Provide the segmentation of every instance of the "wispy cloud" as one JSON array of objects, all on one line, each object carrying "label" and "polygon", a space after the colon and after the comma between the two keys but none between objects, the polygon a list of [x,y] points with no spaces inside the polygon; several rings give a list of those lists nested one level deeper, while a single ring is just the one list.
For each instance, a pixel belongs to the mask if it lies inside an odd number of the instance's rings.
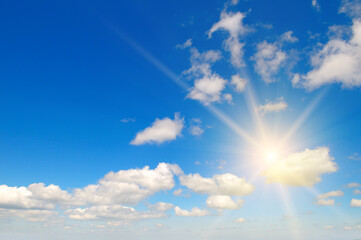
[{"label": "wispy cloud", "polygon": [[263,105],[259,105],[256,110],[262,114],[263,115],[267,114],[265,113],[278,112],[283,111],[287,109],[288,105],[283,98],[279,98],[274,101],[269,102]]}]

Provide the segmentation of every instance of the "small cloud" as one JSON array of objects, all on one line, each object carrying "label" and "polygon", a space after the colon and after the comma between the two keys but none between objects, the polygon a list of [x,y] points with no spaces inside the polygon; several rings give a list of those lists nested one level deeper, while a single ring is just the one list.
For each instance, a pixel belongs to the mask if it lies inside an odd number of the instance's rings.
[{"label": "small cloud", "polygon": [[354,190],[353,194],[358,195],[356,194],[361,194],[361,190],[357,189],[355,190]]},{"label": "small cloud", "polygon": [[346,230],[352,230],[352,227],[346,226],[343,228]]},{"label": "small cloud", "polygon": [[233,75],[231,78],[231,83],[234,87],[236,91],[240,93],[244,91],[248,82],[248,80],[240,77],[239,75]]},{"label": "small cloud", "polygon": [[192,46],[192,39],[188,39],[187,41],[182,44],[178,44],[177,43],[176,48],[183,49],[187,48]]},{"label": "small cloud", "polygon": [[209,215],[210,213],[209,211],[204,209],[205,210],[200,209],[196,207],[192,208],[190,211],[179,208],[181,207],[176,206],[174,209],[175,213],[177,216],[192,217],[200,217]]},{"label": "small cloud", "polygon": [[203,128],[201,120],[197,118],[193,118],[191,121],[189,129],[190,134],[194,136],[201,136],[204,132],[204,126]]},{"label": "small cloud", "polygon": [[348,158],[352,160],[361,161],[361,155],[360,157],[359,153],[354,153],[354,154],[348,157]]},{"label": "small cloud", "polygon": [[320,6],[317,0],[312,0],[312,7],[318,11],[320,11]]},{"label": "small cloud", "polygon": [[323,199],[331,197],[339,197],[344,196],[344,193],[343,192],[338,190],[339,191],[332,191],[322,194],[319,195],[318,194],[317,199]]},{"label": "small cloud", "polygon": [[293,36],[293,31],[290,31],[283,33],[280,38],[281,38],[281,41],[288,42],[289,42],[293,43],[298,41],[298,38]]},{"label": "small cloud", "polygon": [[183,192],[184,191],[180,188],[178,189],[177,189],[173,191],[173,195],[178,196],[180,196]]},{"label": "small cloud", "polygon": [[233,105],[233,98],[231,94],[227,93],[225,94],[223,94],[223,98],[228,104]]},{"label": "small cloud", "polygon": [[335,204],[335,200],[333,199],[320,199],[316,201],[315,204],[321,206],[333,206]]},{"label": "small cloud", "polygon": [[288,105],[284,100],[282,97],[281,97],[272,102],[268,102],[267,104],[258,106],[258,107],[256,110],[262,114],[263,115],[265,115],[267,113],[274,112],[278,112],[283,111],[287,109]]},{"label": "small cloud", "polygon": [[352,199],[350,205],[353,207],[361,207],[361,199]]},{"label": "small cloud", "polygon": [[345,186],[348,188],[354,188],[361,187],[361,184],[354,182],[350,183]]},{"label": "small cloud", "polygon": [[331,225],[327,225],[323,227],[326,229],[333,229],[335,227]]},{"label": "small cloud", "polygon": [[243,204],[243,200],[239,199],[236,201],[233,200],[230,196],[224,195],[214,195],[207,198],[206,203],[209,208],[220,209],[237,209],[241,208]]},{"label": "small cloud", "polygon": [[184,125],[184,118],[181,118],[177,112],[173,120],[169,118],[157,119],[153,122],[151,126],[137,133],[135,138],[129,143],[133,145],[152,144],[160,144],[166,141],[174,140],[180,135]]},{"label": "small cloud", "polygon": [[135,118],[126,118],[119,120],[123,123],[134,122],[136,121]]}]

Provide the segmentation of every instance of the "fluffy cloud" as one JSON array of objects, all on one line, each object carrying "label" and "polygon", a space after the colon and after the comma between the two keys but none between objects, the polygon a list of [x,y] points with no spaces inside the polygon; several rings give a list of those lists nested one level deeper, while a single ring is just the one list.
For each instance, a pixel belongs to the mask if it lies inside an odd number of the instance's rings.
[{"label": "fluffy cloud", "polygon": [[293,35],[293,31],[288,31],[281,35],[280,40],[280,41],[289,42],[293,43],[298,41],[298,38],[294,36]]},{"label": "fluffy cloud", "polygon": [[228,174],[215,175],[211,178],[204,178],[198,174],[183,175],[179,177],[181,184],[187,187],[196,193],[212,195],[219,195],[238,196],[242,196],[247,195],[252,193],[254,189],[254,186],[246,182],[244,178],[240,178],[232,174],[226,173]]},{"label": "fluffy cloud", "polygon": [[151,126],[137,133],[135,138],[131,142],[132,145],[140,145],[148,143],[153,144],[155,143],[160,144],[166,141],[170,141],[176,139],[180,135],[184,125],[184,119],[179,116],[179,114],[175,114],[174,120],[167,118],[157,119],[153,122]]},{"label": "fluffy cloud", "polygon": [[286,52],[281,50],[277,43],[270,43],[263,41],[257,45],[257,51],[253,58],[255,62],[255,68],[256,72],[260,75],[265,82],[268,83],[276,81],[273,75],[277,74],[282,65],[287,58]]},{"label": "fluffy cloud", "polygon": [[210,214],[210,212],[204,209],[205,210],[200,209],[196,207],[192,208],[191,211],[186,210],[179,208],[181,207],[176,206],[174,209],[175,213],[177,216],[192,217],[200,217],[205,216]]},{"label": "fluffy cloud", "polygon": [[42,182],[37,184],[33,184],[28,187],[9,187],[5,185],[0,185],[0,207],[7,209],[52,209],[55,207],[54,203],[69,199],[70,195],[64,191],[60,190],[59,186],[50,185],[46,188]]},{"label": "fluffy cloud", "polygon": [[87,203],[103,205],[116,204],[135,204],[153,194],[159,191],[172,189],[174,186],[174,182],[173,175],[182,173],[181,169],[176,165],[172,165],[164,163],[161,163],[153,170],[147,166],[142,169],[121,170],[115,173],[111,172],[106,175],[95,185],[89,185],[81,189],[75,189],[74,194],[75,199],[76,199],[82,203]]},{"label": "fluffy cloud", "polygon": [[97,205],[99,206],[94,206],[87,208],[81,209],[83,208],[70,209],[64,212],[70,219],[79,220],[86,220],[107,219],[111,219],[134,220],[139,219],[156,218],[165,217],[165,213],[156,211],[145,211],[141,212],[137,211],[133,208],[120,205]]},{"label": "fluffy cloud", "polygon": [[194,136],[200,136],[204,133],[204,129],[202,125],[202,123],[200,119],[195,118],[191,120],[191,123],[189,129],[190,134]]},{"label": "fluffy cloud", "polygon": [[349,88],[359,86],[361,86],[361,21],[357,20],[354,20],[352,28],[353,37],[348,41],[337,38],[338,39],[332,39],[324,45],[322,49],[311,57],[311,63],[314,69],[297,79],[292,83],[296,86],[301,86],[311,91],[322,86],[322,85],[334,83],[338,83],[342,85],[342,87]]},{"label": "fluffy cloud", "polygon": [[243,20],[245,16],[244,14],[240,12],[234,13],[230,12],[230,13],[223,11],[221,14],[219,22],[215,23],[208,32],[209,39],[211,38],[213,33],[220,30],[226,31],[229,33],[229,37],[224,41],[225,49],[230,52],[231,56],[231,62],[233,66],[238,68],[245,65],[243,59],[244,52],[243,50],[244,44],[240,42],[240,37],[248,32],[248,28],[243,25]]},{"label": "fluffy cloud", "polygon": [[318,195],[317,198],[318,199],[323,199],[333,197],[340,197],[344,195],[345,194],[341,191],[340,190],[336,191],[332,191],[322,194]]},{"label": "fluffy cloud", "polygon": [[288,106],[286,102],[285,102],[283,98],[279,98],[275,100],[275,101],[267,103],[268,104],[258,106],[258,107],[259,108],[255,109],[263,115],[270,112],[278,112],[286,110]]},{"label": "fluffy cloud", "polygon": [[216,73],[211,70],[211,64],[219,60],[221,56],[220,52],[211,50],[201,53],[195,48],[191,48],[191,68],[184,72],[183,74],[190,76],[191,78],[195,78],[194,83],[194,87],[190,88],[190,92],[188,93],[187,98],[200,101],[205,105],[207,105],[213,102],[218,102],[222,99],[221,95],[226,85],[227,81],[220,76]]},{"label": "fluffy cloud", "polygon": [[248,82],[248,80],[240,77],[239,75],[233,75],[231,79],[231,83],[234,87],[237,92],[243,92],[245,89]]},{"label": "fluffy cloud", "polygon": [[353,207],[361,207],[361,199],[352,199],[350,205]]},{"label": "fluffy cloud", "polygon": [[213,195],[215,196],[210,196],[206,201],[206,203],[209,208],[222,209],[238,209],[242,207],[243,201],[243,200],[238,199],[237,201],[233,201],[231,197],[230,196],[222,195]]},{"label": "fluffy cloud", "polygon": [[310,187],[317,183],[321,181],[321,174],[336,172],[337,170],[337,166],[333,159],[330,155],[328,147],[320,147],[313,150],[307,149],[305,151],[291,154],[284,159],[280,160],[276,162],[267,169],[263,174],[265,176],[268,183],[280,183],[284,185],[295,186],[306,186]]}]

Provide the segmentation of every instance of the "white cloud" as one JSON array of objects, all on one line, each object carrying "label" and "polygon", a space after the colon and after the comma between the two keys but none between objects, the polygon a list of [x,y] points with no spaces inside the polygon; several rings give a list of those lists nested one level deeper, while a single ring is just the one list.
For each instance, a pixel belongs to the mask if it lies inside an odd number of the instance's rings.
[{"label": "white cloud", "polygon": [[348,15],[353,18],[360,18],[361,16],[361,1],[359,0],[342,0],[341,5],[339,11],[339,13],[344,13]]},{"label": "white cloud", "polygon": [[214,195],[207,198],[206,203],[209,208],[222,209],[238,209],[242,207],[243,201],[239,199],[236,201],[233,200],[230,196],[224,195]]},{"label": "white cloud", "polygon": [[234,87],[237,92],[239,92],[239,93],[244,91],[248,82],[248,80],[240,77],[239,75],[233,75],[231,79],[231,83]]},{"label": "white cloud", "polygon": [[266,170],[262,173],[265,176],[268,183],[280,183],[284,185],[295,186],[306,186],[310,187],[317,183],[321,181],[321,175],[328,173],[337,172],[337,166],[333,159],[330,155],[328,147],[319,147],[313,150],[307,149],[303,152],[293,153],[289,155],[284,159],[277,161]]},{"label": "white cloud", "polygon": [[242,196],[247,195],[252,193],[254,189],[254,186],[246,182],[244,178],[240,178],[230,173],[225,173],[227,174],[215,175],[211,178],[204,178],[198,174],[194,174],[184,175],[180,176],[180,183],[193,191],[197,193],[203,194],[214,195]]},{"label": "white cloud", "polygon": [[135,119],[133,118],[123,118],[125,119],[121,119],[121,121],[122,123],[135,122]]},{"label": "white cloud", "polygon": [[350,205],[353,207],[361,207],[361,199],[352,199]]},{"label": "white cloud", "polygon": [[317,0],[312,0],[312,7],[316,9],[318,12],[320,10],[320,6]]},{"label": "white cloud", "polygon": [[204,129],[202,125],[202,121],[199,119],[194,118],[194,119],[191,120],[191,123],[189,129],[190,134],[194,136],[200,136],[204,133]]},{"label": "white cloud", "polygon": [[212,72],[211,68],[211,64],[219,60],[221,56],[220,52],[211,50],[207,51],[203,53],[199,53],[197,49],[191,47],[191,68],[184,72],[183,74],[190,76],[191,78],[195,78],[194,83],[194,87],[190,88],[190,92],[188,93],[187,98],[199,101],[205,105],[208,105],[213,102],[219,102],[222,100],[221,95],[224,89],[227,82],[226,80],[216,73]]},{"label": "white cloud", "polygon": [[276,81],[275,76],[287,58],[287,53],[281,50],[277,43],[270,43],[263,41],[257,45],[257,51],[253,58],[255,62],[255,69],[257,73],[261,76],[263,81],[270,83]]},{"label": "white cloud", "polygon": [[293,43],[298,41],[298,38],[293,36],[293,31],[288,31],[281,35],[280,40],[282,41],[289,42]]},{"label": "white cloud", "polygon": [[357,20],[354,20],[352,28],[353,35],[350,40],[332,39],[324,45],[322,49],[311,57],[311,62],[313,69],[303,76],[297,81],[295,86],[301,86],[310,91],[320,87],[325,84],[340,83],[344,88],[348,88],[361,86],[361,22]]},{"label": "white cloud", "polygon": [[221,14],[219,22],[215,23],[208,32],[209,39],[211,38],[213,33],[220,30],[226,31],[229,33],[229,37],[224,41],[225,49],[230,52],[231,56],[231,62],[233,66],[238,68],[244,66],[243,56],[244,54],[243,48],[244,44],[240,42],[240,37],[248,32],[248,28],[243,24],[243,20],[245,16],[244,14],[240,12],[234,13],[230,12],[228,13],[224,11]]},{"label": "white cloud", "polygon": [[288,105],[283,98],[279,98],[275,100],[275,101],[267,103],[268,104],[258,106],[257,111],[261,113],[263,115],[267,113],[274,112],[278,112],[283,111],[287,109]]},{"label": "white cloud", "polygon": [[326,229],[333,229],[334,227],[335,226],[327,225],[323,227]]},{"label": "white cloud", "polygon": [[149,209],[153,209],[158,211],[163,212],[167,211],[173,208],[174,206],[173,204],[169,203],[161,202],[159,202],[153,205],[149,206]]},{"label": "white cloud", "polygon": [[333,199],[318,199],[315,203],[316,205],[323,206],[333,206],[335,202],[335,200]]},{"label": "white cloud", "polygon": [[181,169],[176,165],[174,165],[163,163],[159,163],[155,169],[151,169],[147,166],[142,169],[137,169],[121,170],[117,172],[111,172],[106,175],[95,185],[89,185],[81,189],[75,189],[74,194],[75,199],[83,204],[87,203],[103,205],[118,204],[135,204],[153,194],[159,191],[172,189],[175,183],[174,180],[173,175],[182,173]]},{"label": "white cloud", "polygon": [[192,46],[192,39],[187,39],[186,42],[185,42],[182,44],[177,44],[176,47],[182,49],[188,48],[188,47]]},{"label": "white cloud", "polygon": [[59,186],[50,185],[46,188],[42,182],[37,184],[33,184],[28,187],[10,187],[6,185],[0,185],[0,207],[8,209],[52,209],[55,207],[54,203],[60,201],[69,199],[70,195],[64,191],[60,190]]},{"label": "white cloud", "polygon": [[180,115],[176,113],[174,119],[174,120],[168,118],[158,119],[158,118],[153,122],[151,126],[137,133],[135,138],[131,142],[132,145],[140,145],[149,143],[150,145],[155,143],[160,144],[166,141],[174,140],[180,135],[184,125],[184,119],[180,117]]},{"label": "white cloud", "polygon": [[361,161],[361,156],[357,153],[352,154],[354,155],[349,156],[349,159],[359,161]]},{"label": "white cloud", "polygon": [[199,217],[206,216],[210,214],[210,212],[204,209],[205,210],[200,209],[196,207],[192,208],[191,211],[181,209],[180,207],[176,206],[174,209],[175,213],[177,216],[194,217]]},{"label": "white cloud", "polygon": [[120,205],[97,205],[99,206],[94,206],[87,208],[83,208],[69,209],[64,212],[70,219],[79,220],[86,220],[107,219],[115,219],[134,220],[141,219],[156,218],[165,217],[165,213],[157,211],[137,211],[133,208]]},{"label": "white cloud", "polygon": [[317,198],[318,199],[323,199],[333,197],[339,197],[344,196],[344,193],[342,191],[338,190],[339,191],[332,191],[322,194],[318,195]]},{"label": "white cloud", "polygon": [[352,227],[346,226],[343,228],[346,230],[352,230]]},{"label": "white cloud", "polygon": [[184,191],[180,188],[178,189],[177,189],[173,191],[173,195],[178,196],[180,196],[183,192]]}]

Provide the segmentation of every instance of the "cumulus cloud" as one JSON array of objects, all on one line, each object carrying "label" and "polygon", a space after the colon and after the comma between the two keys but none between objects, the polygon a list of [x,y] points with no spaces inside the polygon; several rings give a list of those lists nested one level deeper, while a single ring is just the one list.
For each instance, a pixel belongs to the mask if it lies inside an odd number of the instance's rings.
[{"label": "cumulus cloud", "polygon": [[270,83],[276,81],[275,76],[276,75],[287,58],[286,52],[281,49],[277,43],[270,43],[263,41],[257,45],[257,51],[253,58],[255,62],[255,69],[257,73],[261,76],[263,81]]},{"label": "cumulus cloud", "polygon": [[184,125],[184,119],[180,117],[180,116],[177,112],[173,120],[169,118],[157,119],[153,122],[151,126],[137,133],[135,138],[129,143],[133,145],[152,144],[160,144],[166,141],[174,140],[180,135]]},{"label": "cumulus cloud", "polygon": [[187,187],[196,193],[212,195],[242,196],[247,195],[252,193],[254,189],[254,186],[246,182],[245,178],[241,178],[229,173],[225,173],[227,174],[215,175],[211,178],[204,178],[198,174],[183,175],[179,177],[181,184]]},{"label": "cumulus cloud", "polygon": [[231,83],[234,87],[236,91],[240,93],[244,91],[248,82],[248,80],[240,77],[239,75],[233,75],[231,78]]},{"label": "cumulus cloud", "polygon": [[182,73],[194,79],[194,85],[189,89],[190,91],[187,96],[188,98],[199,101],[205,105],[208,105],[213,102],[218,102],[222,100],[222,91],[224,90],[227,80],[226,80],[216,73],[213,72],[210,65],[219,60],[221,56],[221,52],[211,50],[201,53],[195,48],[191,48],[191,56],[190,60],[192,65],[190,69],[189,69]]},{"label": "cumulus cloud", "polygon": [[182,173],[181,169],[176,165],[174,165],[163,163],[159,163],[155,169],[151,169],[147,166],[141,169],[121,170],[117,172],[111,172],[104,176],[97,184],[89,185],[83,188],[74,190],[74,196],[77,201],[94,204],[104,205],[115,204],[129,204],[133,205],[153,194],[159,191],[172,189],[175,183],[174,180],[173,175]]},{"label": "cumulus cloud", "polygon": [[269,102],[264,105],[262,105],[258,106],[256,110],[262,114],[263,115],[265,115],[267,113],[274,112],[278,112],[283,111],[287,109],[288,105],[283,98],[279,98],[274,101]]},{"label": "cumulus cloud", "polygon": [[276,162],[263,172],[264,177],[265,176],[268,183],[279,183],[284,185],[295,186],[306,186],[311,187],[315,184],[321,181],[321,175],[328,173],[337,172],[337,166],[333,159],[329,153],[330,150],[326,147],[319,147],[313,150],[307,149],[303,152],[293,153],[284,158]]},{"label": "cumulus cloud", "polygon": [[233,66],[238,68],[244,66],[244,59],[243,61],[244,50],[243,52],[244,43],[240,43],[240,37],[244,35],[249,31],[247,27],[243,24],[243,20],[245,16],[245,14],[238,12],[235,13],[223,11],[220,16],[220,20],[212,26],[208,33],[209,38],[211,38],[213,33],[217,31],[224,31],[228,32],[229,36],[224,42],[225,49],[230,52],[231,56],[231,62]]},{"label": "cumulus cloud", "polygon": [[181,209],[180,207],[176,206],[174,209],[175,213],[177,216],[192,217],[200,217],[209,215],[210,213],[209,211],[204,209],[205,210],[200,209],[196,207],[192,208],[190,211],[188,210]]},{"label": "cumulus cloud", "polygon": [[230,196],[224,195],[213,195],[215,196],[210,196],[206,201],[206,203],[209,208],[222,209],[238,209],[242,207],[243,201],[244,200],[239,199],[236,201],[233,200]]},{"label": "cumulus cloud", "polygon": [[353,207],[361,207],[361,199],[352,199],[350,205]]},{"label": "cumulus cloud", "polygon": [[357,87],[361,86],[361,20],[354,20],[352,30],[353,35],[350,40],[345,40],[338,38],[329,40],[323,47],[322,49],[311,56],[311,62],[313,69],[306,74],[300,77],[299,80],[294,82],[294,85],[303,87],[310,91],[320,87],[326,84],[339,83],[345,88]]}]

